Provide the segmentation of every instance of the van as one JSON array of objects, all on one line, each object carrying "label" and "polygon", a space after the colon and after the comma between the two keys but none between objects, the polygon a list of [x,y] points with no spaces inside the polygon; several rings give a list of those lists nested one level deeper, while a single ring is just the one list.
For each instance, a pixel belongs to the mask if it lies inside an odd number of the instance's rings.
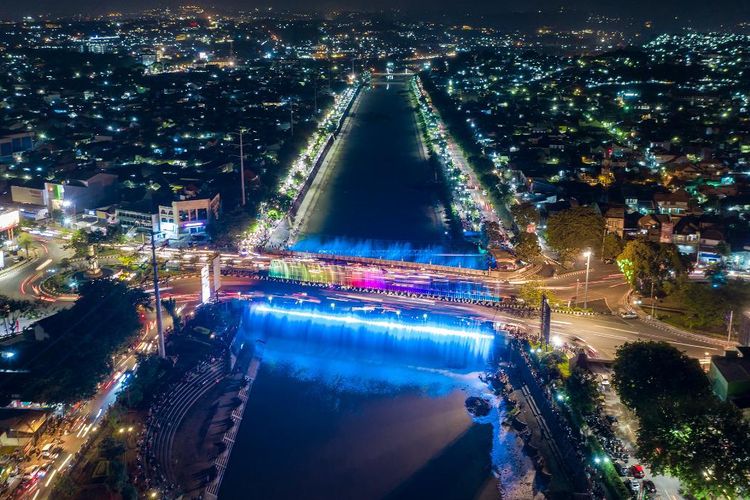
[{"label": "van", "polygon": [[44,458],[50,458],[52,449],[53,447],[53,443],[49,443],[45,445],[44,446],[41,451],[41,456]]}]

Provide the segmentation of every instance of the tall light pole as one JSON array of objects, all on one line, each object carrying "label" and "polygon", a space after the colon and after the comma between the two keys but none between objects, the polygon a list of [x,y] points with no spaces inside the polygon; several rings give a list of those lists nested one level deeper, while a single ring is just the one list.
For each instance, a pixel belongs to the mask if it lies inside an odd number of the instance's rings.
[{"label": "tall light pole", "polygon": [[241,206],[245,206],[246,199],[245,190],[244,165],[243,135],[243,130],[240,128],[239,135],[240,164],[241,190]]},{"label": "tall light pole", "polygon": [[158,266],[156,258],[155,234],[152,228],[151,235],[152,263],[154,276],[153,275],[154,285],[154,294],[156,314],[157,324],[158,346],[158,353],[161,358],[166,358],[162,316],[158,274]]},{"label": "tall light pole", "polygon": [[586,272],[585,276],[584,297],[584,309],[588,308],[587,307],[588,293],[589,273],[590,269],[590,265],[591,251],[587,250],[583,254],[586,259]]},{"label": "tall light pole", "polygon": [[654,286],[654,282],[652,279],[651,286],[651,318],[655,320],[655,303]]},{"label": "tall light pole", "polygon": [[731,341],[732,330],[733,324],[733,310],[730,310],[729,322],[728,327],[727,342]]}]

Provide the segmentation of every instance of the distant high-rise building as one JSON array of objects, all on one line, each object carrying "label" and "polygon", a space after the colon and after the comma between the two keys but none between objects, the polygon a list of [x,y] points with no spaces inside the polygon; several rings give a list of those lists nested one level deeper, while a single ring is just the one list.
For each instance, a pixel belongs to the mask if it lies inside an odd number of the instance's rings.
[{"label": "distant high-rise building", "polygon": [[101,54],[117,52],[119,46],[120,38],[119,36],[92,36],[87,39],[84,45],[87,52]]},{"label": "distant high-rise building", "polygon": [[157,54],[153,51],[148,50],[142,52],[140,58],[141,63],[145,66],[148,67],[152,65],[157,62]]}]

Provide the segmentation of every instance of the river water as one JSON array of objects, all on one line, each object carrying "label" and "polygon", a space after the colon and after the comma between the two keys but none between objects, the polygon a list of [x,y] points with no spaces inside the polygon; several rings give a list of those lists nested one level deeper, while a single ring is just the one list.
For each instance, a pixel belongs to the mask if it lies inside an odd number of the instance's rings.
[{"label": "river water", "polygon": [[451,241],[441,196],[440,176],[428,161],[420,136],[413,107],[409,99],[408,79],[402,76],[393,81],[379,80],[362,90],[335,145],[329,154],[328,166],[321,171],[325,180],[311,196],[315,199],[306,215],[300,236],[293,248],[296,250],[436,263],[474,266],[487,267],[483,258],[466,258],[466,242]]},{"label": "river water", "polygon": [[[473,419],[465,408],[465,399],[472,394],[493,398],[478,377],[497,354],[497,340],[485,326],[472,325],[433,315],[426,321],[420,311],[359,310],[351,304],[331,307],[326,303],[307,307],[276,301],[248,309],[241,335],[247,343],[261,338],[265,343],[262,365],[252,390],[219,498],[300,499],[450,499],[499,498],[499,483],[493,471],[501,470],[518,461],[518,441],[499,424],[498,408],[483,419]],[[521,474],[531,466],[521,461]]]}]

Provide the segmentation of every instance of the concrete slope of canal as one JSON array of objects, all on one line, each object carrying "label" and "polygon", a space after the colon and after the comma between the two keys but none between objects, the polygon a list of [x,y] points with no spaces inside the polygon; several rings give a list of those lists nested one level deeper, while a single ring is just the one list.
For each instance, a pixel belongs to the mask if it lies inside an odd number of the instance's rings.
[{"label": "concrete slope of canal", "polygon": [[[439,252],[448,248],[445,211],[441,202],[439,178],[427,159],[426,152],[421,140],[414,111],[409,98],[408,81],[405,77],[391,81],[376,81],[370,88],[364,89],[354,106],[338,140],[306,200],[299,236],[294,246],[297,250],[392,258],[399,257],[409,260],[417,250]],[[400,252],[405,255],[387,255]]]}]

